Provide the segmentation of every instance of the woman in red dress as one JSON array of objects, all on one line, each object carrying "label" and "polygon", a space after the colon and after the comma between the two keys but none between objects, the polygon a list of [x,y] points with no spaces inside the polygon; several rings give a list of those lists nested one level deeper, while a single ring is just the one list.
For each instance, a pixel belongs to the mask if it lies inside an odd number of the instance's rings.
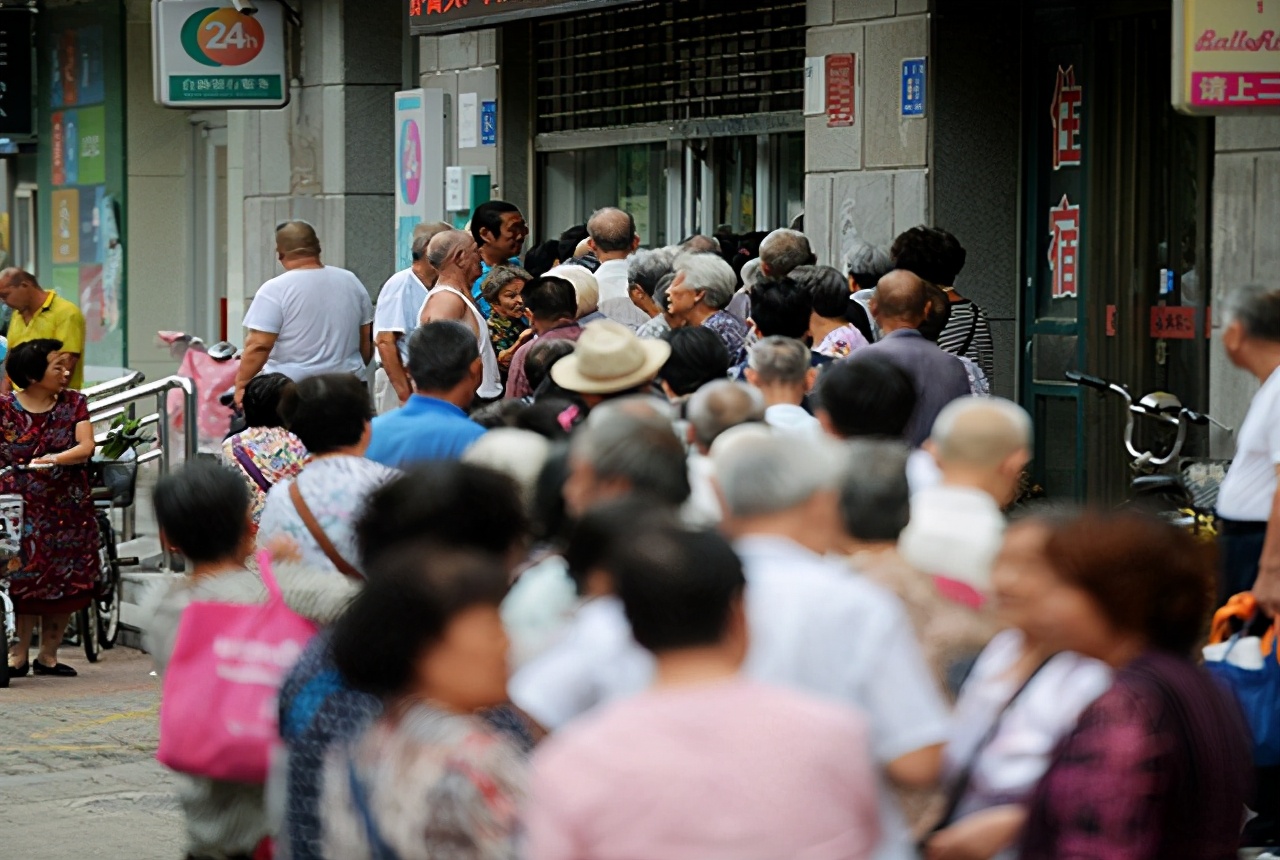
[{"label": "woman in red dress", "polygon": [[[10,593],[17,616],[17,640],[9,649],[8,670],[10,678],[34,674],[73,677],[77,671],[57,661],[57,651],[71,614],[90,604],[97,575],[99,541],[87,470],[77,467],[91,458],[96,447],[85,396],[67,389],[70,373],[60,340],[38,339],[14,347],[7,356],[5,369],[14,386],[23,389],[0,396],[0,465],[50,464],[56,468],[12,473],[0,483],[0,492],[20,494],[26,502],[21,559],[9,562]],[[40,651],[33,665],[29,662],[29,644],[37,620],[42,618]]]}]

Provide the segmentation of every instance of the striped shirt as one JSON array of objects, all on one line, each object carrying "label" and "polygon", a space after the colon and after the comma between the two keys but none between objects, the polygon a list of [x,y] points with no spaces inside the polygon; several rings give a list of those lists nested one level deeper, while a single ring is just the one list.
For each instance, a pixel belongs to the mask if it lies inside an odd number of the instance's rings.
[{"label": "striped shirt", "polygon": [[986,314],[968,298],[951,303],[951,316],[939,339],[939,345],[945,352],[966,357],[978,363],[989,380],[994,379],[994,345],[990,327]]}]

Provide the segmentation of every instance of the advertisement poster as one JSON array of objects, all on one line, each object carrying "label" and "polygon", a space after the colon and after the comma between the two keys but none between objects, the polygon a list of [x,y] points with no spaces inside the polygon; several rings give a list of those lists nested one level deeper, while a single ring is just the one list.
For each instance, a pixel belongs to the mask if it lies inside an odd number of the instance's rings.
[{"label": "advertisement poster", "polygon": [[1174,5],[1173,68],[1173,106],[1182,112],[1198,115],[1224,115],[1280,112],[1280,2],[1253,0],[1177,0]]}]

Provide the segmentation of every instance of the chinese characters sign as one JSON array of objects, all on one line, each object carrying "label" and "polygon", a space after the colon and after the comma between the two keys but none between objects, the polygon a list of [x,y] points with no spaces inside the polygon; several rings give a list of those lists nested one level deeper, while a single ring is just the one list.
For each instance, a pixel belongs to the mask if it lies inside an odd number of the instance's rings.
[{"label": "chinese characters sign", "polygon": [[1174,14],[1173,106],[1186,113],[1208,115],[1228,115],[1241,113],[1280,112],[1280,0],[1176,0]]},{"label": "chinese characters sign", "polygon": [[1078,252],[1081,226],[1079,205],[1071,205],[1065,194],[1056,207],[1051,208],[1049,221],[1051,237],[1048,256],[1052,276],[1051,297],[1055,299],[1078,296]]},{"label": "chinese characters sign", "polygon": [[1059,65],[1053,101],[1051,107],[1051,117],[1054,129],[1053,158],[1053,167],[1055,171],[1067,166],[1080,166],[1082,158],[1081,137],[1082,89],[1076,82],[1074,66],[1068,66],[1065,70]]},{"label": "chinese characters sign", "polygon": [[908,118],[920,118],[925,116],[926,58],[914,58],[902,60],[901,99],[901,117]]},{"label": "chinese characters sign", "polygon": [[276,0],[260,0],[257,14],[249,15],[236,11],[228,0],[153,0],[153,35],[155,63],[155,101],[170,107],[281,107],[288,99],[284,20],[283,9]]},{"label": "chinese characters sign", "polygon": [[1150,337],[1154,339],[1195,339],[1197,308],[1187,306],[1173,306],[1157,305],[1150,309]]},{"label": "chinese characters sign", "polygon": [[622,5],[637,0],[407,0],[411,36],[483,28],[519,18],[549,15],[570,15],[585,9]]},{"label": "chinese characters sign", "polygon": [[855,114],[856,58],[854,54],[834,54],[825,56],[826,101],[827,121],[828,127],[849,127],[854,125]]}]

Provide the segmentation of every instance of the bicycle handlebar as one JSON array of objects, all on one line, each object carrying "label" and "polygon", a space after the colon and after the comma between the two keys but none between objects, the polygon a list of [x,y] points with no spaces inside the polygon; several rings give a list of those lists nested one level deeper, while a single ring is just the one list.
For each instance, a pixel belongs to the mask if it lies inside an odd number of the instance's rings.
[{"label": "bicycle handlebar", "polygon": [[1111,384],[1101,378],[1073,370],[1066,372],[1065,376],[1068,380],[1080,385],[1091,387],[1103,391],[1107,391],[1111,389]]},{"label": "bicycle handlebar", "polygon": [[61,467],[51,463],[28,463],[26,464],[14,464],[6,467],[0,468],[0,477],[5,477],[15,472],[26,471],[41,471],[55,469]]}]

